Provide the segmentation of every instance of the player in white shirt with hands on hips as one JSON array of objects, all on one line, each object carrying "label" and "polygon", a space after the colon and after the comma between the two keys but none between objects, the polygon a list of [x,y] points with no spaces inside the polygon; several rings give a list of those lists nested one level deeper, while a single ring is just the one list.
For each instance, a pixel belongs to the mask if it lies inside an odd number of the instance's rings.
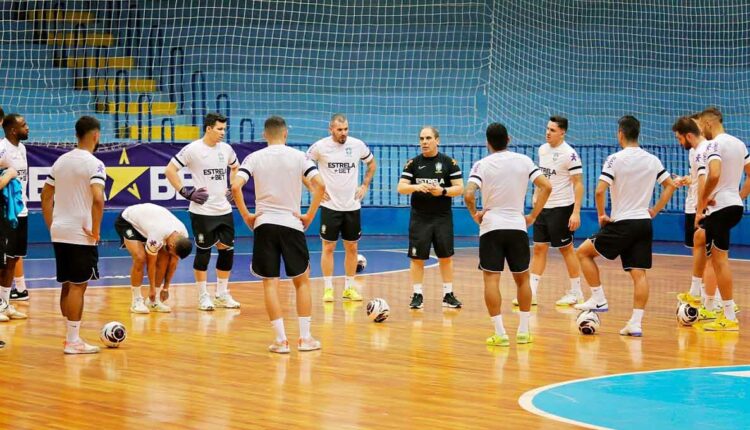
[{"label": "player in white shirt with hands on hips", "polygon": [[[290,347],[286,335],[278,293],[282,258],[286,274],[292,281],[296,290],[296,303],[300,333],[297,345],[298,351],[320,350],[321,344],[311,336],[311,296],[309,282],[309,253],[304,232],[313,220],[326,189],[317,168],[305,154],[286,145],[288,130],[285,120],[278,116],[271,116],[265,121],[263,134],[268,143],[268,147],[248,155],[243,161],[238,173],[232,183],[232,192],[238,209],[247,226],[254,230],[254,238],[251,271],[263,280],[266,309],[275,334],[275,341],[267,348],[273,353],[290,353]],[[256,211],[253,215],[246,207],[242,190],[251,177],[254,181],[256,202]],[[307,212],[302,216],[300,206],[302,193],[303,177],[310,184],[312,199]]]}]

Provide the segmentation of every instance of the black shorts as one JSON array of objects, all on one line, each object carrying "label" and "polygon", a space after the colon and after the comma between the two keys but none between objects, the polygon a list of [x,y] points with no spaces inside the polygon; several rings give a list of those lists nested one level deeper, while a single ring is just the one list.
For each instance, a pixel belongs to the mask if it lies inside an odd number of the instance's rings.
[{"label": "black shorts", "polygon": [[254,229],[254,238],[251,270],[257,276],[263,278],[280,278],[280,262],[283,257],[286,276],[293,278],[305,273],[309,267],[309,253],[304,233],[298,230],[289,227],[273,224],[264,224]]},{"label": "black shorts", "polygon": [[27,253],[28,241],[28,217],[17,217],[18,223],[16,228],[14,229],[7,225],[5,229],[7,236],[7,241],[5,247],[5,254],[7,258],[12,258],[25,257]]},{"label": "black shorts", "polygon": [[512,273],[521,273],[528,270],[530,261],[530,253],[528,236],[527,232],[520,230],[495,230],[485,233],[480,236],[479,252],[479,269],[488,272],[494,272],[499,273],[504,270],[505,261],[507,261],[509,269]]},{"label": "black shorts", "polygon": [[623,220],[607,224],[591,237],[594,247],[598,253],[608,260],[613,260],[619,256],[624,270],[628,271],[632,269],[650,269],[652,265],[652,248],[653,232],[651,219],[638,219],[636,220]]},{"label": "black shorts", "polygon": [[689,248],[693,248],[694,244],[694,236],[696,231],[695,222],[696,213],[685,213],[684,232],[684,245]]},{"label": "black shorts", "polygon": [[134,226],[122,217],[121,213],[116,220],[114,226],[117,233],[120,238],[120,247],[123,248],[125,239],[137,241],[145,243],[148,239],[134,228]]},{"label": "black shorts", "polygon": [[360,210],[350,211],[337,211],[325,207],[321,207],[320,230],[320,237],[327,241],[337,241],[340,235],[344,241],[358,241],[361,236],[361,231]]},{"label": "black shorts", "polygon": [[53,242],[56,263],[57,279],[58,283],[64,283],[68,282],[76,284],[80,284],[99,279],[98,264],[98,250],[97,246],[83,245]]},{"label": "black shorts", "polygon": [[454,238],[452,213],[429,215],[420,214],[413,211],[411,213],[409,231],[409,247],[408,254],[410,258],[424,260],[429,259],[431,246],[434,247],[435,253],[438,258],[447,258],[454,255]]},{"label": "black shorts", "polygon": [[232,213],[223,215],[213,216],[189,213],[192,225],[193,234],[195,238],[195,243],[198,248],[209,249],[218,243],[221,243],[226,246],[233,247],[235,234],[234,225],[234,221]]},{"label": "black shorts", "polygon": [[535,243],[549,243],[552,248],[559,248],[571,245],[573,242],[573,234],[568,227],[569,220],[573,212],[574,205],[569,206],[543,209],[533,225],[533,239]]},{"label": "black shorts", "polygon": [[715,247],[722,251],[728,251],[730,243],[730,230],[739,223],[744,213],[744,206],[729,206],[712,213],[706,217],[704,222],[706,233],[706,254],[711,255],[712,248]]}]

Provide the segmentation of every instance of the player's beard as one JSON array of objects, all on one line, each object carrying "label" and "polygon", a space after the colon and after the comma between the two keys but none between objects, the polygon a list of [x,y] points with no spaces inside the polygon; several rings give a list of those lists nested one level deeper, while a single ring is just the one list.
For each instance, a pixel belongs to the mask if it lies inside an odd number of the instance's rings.
[{"label": "player's beard", "polygon": [[97,142],[94,147],[92,152],[96,153],[98,149],[100,145],[100,144],[101,143]]}]

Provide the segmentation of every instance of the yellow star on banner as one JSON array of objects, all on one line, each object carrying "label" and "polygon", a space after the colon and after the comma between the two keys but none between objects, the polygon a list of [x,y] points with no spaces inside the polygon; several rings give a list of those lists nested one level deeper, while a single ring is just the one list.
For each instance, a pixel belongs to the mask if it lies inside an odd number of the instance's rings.
[{"label": "yellow star on banner", "polygon": [[[108,199],[111,200],[124,189],[125,189],[138,199],[141,199],[137,184],[133,183],[136,180],[146,171],[150,168],[147,166],[138,166],[136,167],[109,167],[105,170],[107,174],[113,181]],[[129,165],[130,163],[125,148],[123,150],[118,164],[123,165]],[[129,188],[128,186],[132,184]]]}]

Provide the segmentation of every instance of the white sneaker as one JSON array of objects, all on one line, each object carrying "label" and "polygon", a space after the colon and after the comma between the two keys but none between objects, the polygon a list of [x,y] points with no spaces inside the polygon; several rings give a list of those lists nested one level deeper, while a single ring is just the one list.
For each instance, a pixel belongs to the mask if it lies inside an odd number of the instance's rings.
[{"label": "white sneaker", "polygon": [[285,354],[290,352],[289,344],[287,340],[286,340],[279,342],[280,341],[276,341],[267,347],[270,352],[272,352],[281,354]]},{"label": "white sneaker", "polygon": [[570,306],[578,304],[583,303],[583,295],[581,291],[568,290],[556,303],[557,306]]},{"label": "white sneaker", "polygon": [[298,351],[310,351],[317,350],[321,349],[321,343],[317,340],[311,336],[308,338],[299,338],[298,343]]},{"label": "white sneaker", "polygon": [[608,302],[605,300],[599,304],[596,300],[592,295],[589,299],[582,303],[574,305],[574,308],[580,310],[588,310],[596,312],[608,312]]},{"label": "white sneaker", "polygon": [[160,301],[152,301],[149,299],[147,303],[148,308],[151,312],[164,313],[169,313],[171,312],[171,308],[167,305]]},{"label": "white sneaker", "polygon": [[199,304],[198,309],[201,310],[208,311],[212,311],[216,308],[209,294],[208,293],[204,293],[200,295],[199,300]]},{"label": "white sneaker", "polygon": [[10,317],[9,319],[4,313],[0,313],[0,322],[6,322],[10,321]]},{"label": "white sneaker", "polygon": [[241,304],[234,299],[228,291],[224,293],[215,297],[214,300],[215,306],[218,308],[222,308],[235,309],[240,308]]},{"label": "white sneaker", "polygon": [[641,337],[642,335],[642,328],[633,324],[629,321],[624,328],[619,331],[620,335],[624,336]]},{"label": "white sneaker", "polygon": [[100,352],[100,348],[97,346],[90,345],[86,343],[80,338],[77,342],[64,342],[64,354],[89,354],[96,353]]},{"label": "white sneaker", "polygon": [[23,313],[16,310],[14,306],[9,304],[8,306],[3,313],[7,318],[12,319],[27,319],[28,317],[27,315]]},{"label": "white sneaker", "polygon": [[147,306],[145,305],[143,297],[139,297],[134,300],[131,305],[130,309],[131,313],[142,314],[148,314],[149,310]]}]

